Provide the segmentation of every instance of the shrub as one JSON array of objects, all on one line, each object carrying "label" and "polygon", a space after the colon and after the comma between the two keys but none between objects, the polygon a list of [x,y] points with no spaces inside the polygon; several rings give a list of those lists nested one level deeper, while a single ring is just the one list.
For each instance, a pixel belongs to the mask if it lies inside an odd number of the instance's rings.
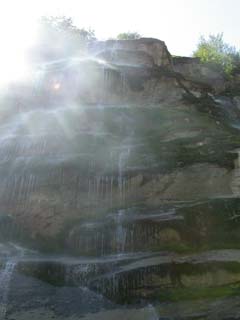
[{"label": "shrub", "polygon": [[132,40],[141,38],[141,35],[139,33],[135,32],[124,32],[126,33],[121,33],[117,35],[117,39],[120,40]]},{"label": "shrub", "polygon": [[215,35],[210,35],[207,39],[201,35],[196,51],[193,53],[194,57],[199,57],[202,63],[208,63],[211,67],[223,72],[227,75],[230,75],[240,67],[240,55],[237,51],[235,47],[228,44],[224,42],[223,37],[223,33]]}]

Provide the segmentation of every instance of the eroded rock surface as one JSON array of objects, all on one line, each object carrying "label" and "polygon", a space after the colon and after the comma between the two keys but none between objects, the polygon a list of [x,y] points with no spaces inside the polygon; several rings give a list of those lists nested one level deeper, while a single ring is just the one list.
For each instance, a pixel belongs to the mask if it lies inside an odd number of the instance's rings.
[{"label": "eroded rock surface", "polygon": [[[105,53],[109,54],[106,60],[108,62],[112,62],[112,59],[118,63],[117,59],[114,56],[115,52],[118,52],[118,50],[125,52],[125,64],[128,65],[135,53],[136,61],[140,53],[144,53],[141,65],[145,65],[148,66],[148,57],[152,60],[154,65],[159,66],[166,67],[172,69],[172,59],[170,54],[164,42],[157,39],[147,38],[140,38],[142,39],[130,40],[119,40],[97,41],[92,43],[89,47],[89,53],[95,56],[101,55]],[[127,55],[129,54],[130,61],[128,63]]]}]

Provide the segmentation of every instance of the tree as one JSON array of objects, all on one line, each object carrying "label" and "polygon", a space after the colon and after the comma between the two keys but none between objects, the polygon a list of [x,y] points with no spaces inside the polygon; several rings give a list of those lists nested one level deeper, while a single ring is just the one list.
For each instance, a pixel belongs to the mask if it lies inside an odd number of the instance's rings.
[{"label": "tree", "polygon": [[87,44],[91,41],[96,39],[94,31],[91,29],[77,28],[73,23],[72,19],[64,16],[58,17],[42,17],[39,24],[39,36],[38,41],[34,49],[33,55],[36,60],[50,60],[66,58],[70,56],[79,55],[84,54],[86,50]]},{"label": "tree", "polygon": [[120,40],[132,40],[141,38],[141,35],[139,33],[135,32],[124,32],[126,33],[121,33],[117,35],[117,39]]},{"label": "tree", "polygon": [[63,16],[58,16],[54,17],[42,17],[40,21],[40,25],[41,25],[44,33],[46,31],[62,33],[68,34],[68,36],[73,35],[71,36],[75,35],[79,40],[84,41],[89,41],[95,39],[95,34],[94,30],[81,28],[81,29],[77,28],[73,23],[72,18],[67,17]]},{"label": "tree", "polygon": [[193,55],[200,58],[201,62],[206,63],[230,76],[239,63],[240,59],[240,56],[235,47],[228,44],[224,42],[223,37],[223,33],[215,35],[210,35],[207,39],[202,35],[198,44],[197,49],[193,54]]}]

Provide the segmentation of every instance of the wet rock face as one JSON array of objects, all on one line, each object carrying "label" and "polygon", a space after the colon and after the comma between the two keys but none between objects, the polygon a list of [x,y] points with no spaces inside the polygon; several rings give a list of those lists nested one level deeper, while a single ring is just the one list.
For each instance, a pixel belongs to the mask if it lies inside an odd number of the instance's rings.
[{"label": "wet rock face", "polygon": [[198,203],[185,203],[177,202],[173,205],[166,204],[161,206],[151,207],[136,207],[118,211],[111,214],[100,220],[95,219],[82,221],[77,225],[72,226],[67,232],[63,246],[66,246],[67,251],[77,255],[98,256],[105,256],[109,254],[121,254],[139,252],[153,252],[161,250],[166,251],[172,250],[179,253],[184,253],[197,251],[206,248],[210,249],[214,248],[221,249],[224,242],[224,248],[238,248],[239,234],[239,217],[235,212],[239,207],[239,201],[236,197],[232,199],[205,201]]},{"label": "wet rock face", "polygon": [[[126,105],[130,104],[141,105],[152,103],[159,103],[163,104],[180,102],[186,90],[184,88],[172,72],[153,65],[152,58],[145,53],[130,51],[129,55],[127,51],[119,50],[115,52],[113,58],[110,52],[103,53],[98,57],[92,59],[84,60],[72,65],[67,64],[59,70],[48,69],[43,79],[40,80],[40,87],[42,92],[38,93],[43,96],[47,96],[58,104],[63,102],[67,103],[76,104],[83,103],[89,105],[97,105],[101,104],[106,105]],[[202,89],[197,85],[197,92]],[[56,83],[59,88],[57,91],[55,88]]]},{"label": "wet rock face", "polygon": [[239,145],[239,135],[218,120],[200,112],[194,107],[181,105],[164,107],[157,105],[144,108],[132,106],[128,108],[113,106],[92,107],[67,105],[59,106],[49,100],[49,109],[39,108],[28,110],[31,106],[25,102],[21,107],[26,109],[19,112],[14,105],[6,104],[5,119],[1,124],[2,142],[0,148],[1,172],[0,191],[0,206],[2,214],[14,222],[12,224],[4,220],[0,226],[4,236],[7,230],[16,230],[16,236],[22,230],[35,242],[45,242],[47,246],[56,245],[58,238],[66,237],[65,231],[81,219],[95,218],[100,219],[113,212],[130,207],[142,205],[153,206],[161,205],[162,201],[184,201],[204,199],[208,197],[239,196],[239,167],[233,167],[237,162],[238,153],[231,152]]},{"label": "wet rock face", "polygon": [[[103,256],[109,254],[123,254],[127,252],[135,252],[146,251],[150,248],[154,249],[166,246],[176,245],[181,239],[178,228],[181,224],[182,216],[176,214],[175,210],[163,209],[147,211],[139,208],[126,209],[115,212],[100,221],[84,222],[71,228],[68,232],[65,243],[67,250],[73,252],[71,253],[98,256]],[[171,229],[171,223],[178,225],[177,229]]]},{"label": "wet rock face", "polygon": [[[201,254],[191,254],[180,257],[174,254],[160,252],[153,254],[140,254],[132,255],[112,256],[94,260],[88,259],[60,259],[48,257],[42,258],[26,257],[14,263],[14,271],[9,269],[8,276],[14,279],[11,285],[10,297],[10,307],[22,302],[19,288],[23,283],[36,282],[42,286],[55,285],[56,288],[67,288],[70,292],[80,288],[89,293],[101,295],[101,300],[119,304],[144,302],[176,302],[183,303],[190,300],[219,299],[224,298],[227,293],[232,296],[238,296],[240,274],[239,267],[239,250],[216,250],[214,251],[206,251]],[[38,293],[36,285],[29,301],[36,299]],[[27,310],[37,308],[33,305],[28,304]],[[29,292],[29,288],[21,293],[26,296]],[[2,269],[6,273],[6,266]]]},{"label": "wet rock face", "polygon": [[233,100],[233,101],[239,110],[240,110],[240,96],[236,96]]},{"label": "wet rock face", "polygon": [[[196,307],[196,312],[185,312],[184,305],[194,300],[231,298],[231,306],[237,310],[233,297],[239,296],[240,262],[240,212],[239,112],[238,98],[210,95],[211,89],[217,90],[218,82],[214,80],[216,75],[204,72],[198,61],[175,57],[173,71],[171,59],[163,42],[151,39],[142,39],[132,41],[111,41],[94,43],[91,49],[93,56],[83,61],[69,61],[58,68],[47,68],[39,86],[18,87],[8,95],[1,97],[0,144],[0,287],[5,289],[0,294],[1,315],[19,315],[19,308],[24,311],[43,309],[58,319],[61,314],[82,316],[90,312],[127,303],[146,303],[147,318],[156,319],[172,316],[166,305],[180,302],[181,316],[187,314],[193,319],[202,310]],[[211,304],[202,317],[210,320],[213,308]],[[165,309],[151,306],[153,302],[164,303]],[[15,243],[38,251],[30,252]],[[82,299],[81,309],[76,297]],[[90,304],[86,304],[86,297],[90,297]],[[113,319],[117,319],[112,309]]]},{"label": "wet rock face", "polygon": [[[172,62],[171,57],[166,46],[164,42],[156,39],[146,38],[143,38],[135,40],[119,40],[97,41],[92,43],[89,47],[89,53],[95,56],[101,55],[105,55],[107,62],[113,62],[115,51],[118,55],[119,50],[123,56],[125,55],[124,59],[126,64],[128,64],[128,56],[130,63],[134,63],[138,65],[143,65],[148,66],[151,59],[154,65],[158,66],[165,67],[172,69]],[[141,61],[142,62],[138,64],[138,56]],[[136,55],[136,60],[134,58],[134,52]]]}]

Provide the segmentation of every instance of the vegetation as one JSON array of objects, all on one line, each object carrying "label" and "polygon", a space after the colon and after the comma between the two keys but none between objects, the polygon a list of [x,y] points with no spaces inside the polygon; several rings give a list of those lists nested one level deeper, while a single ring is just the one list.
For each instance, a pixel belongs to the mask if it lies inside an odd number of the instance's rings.
[{"label": "vegetation", "polygon": [[240,68],[240,53],[236,49],[236,48],[226,43],[223,38],[223,33],[215,35],[211,35],[207,38],[201,36],[200,40],[197,47],[196,51],[193,53],[194,57],[200,57],[201,62],[209,64],[212,67],[218,70],[223,72],[227,75],[232,75],[236,70]]},{"label": "vegetation", "polygon": [[132,40],[141,38],[141,35],[139,33],[135,32],[124,32],[126,33],[121,33],[117,35],[117,39],[120,40]]},{"label": "vegetation", "polygon": [[77,28],[73,23],[72,19],[64,16],[62,17],[42,17],[39,24],[39,37],[38,42],[34,48],[33,57],[37,60],[51,60],[64,58],[68,56],[79,54],[83,54],[86,49],[87,43],[95,39],[95,32],[91,29]]},{"label": "vegetation", "polygon": [[41,25],[49,32],[58,32],[62,34],[63,36],[63,33],[70,35],[71,33],[72,37],[74,35],[79,38],[78,39],[82,41],[95,39],[95,35],[94,31],[90,29],[88,30],[84,29],[84,28],[80,29],[75,26],[74,25],[72,19],[64,16],[58,16],[56,17],[42,17],[40,21]]}]

